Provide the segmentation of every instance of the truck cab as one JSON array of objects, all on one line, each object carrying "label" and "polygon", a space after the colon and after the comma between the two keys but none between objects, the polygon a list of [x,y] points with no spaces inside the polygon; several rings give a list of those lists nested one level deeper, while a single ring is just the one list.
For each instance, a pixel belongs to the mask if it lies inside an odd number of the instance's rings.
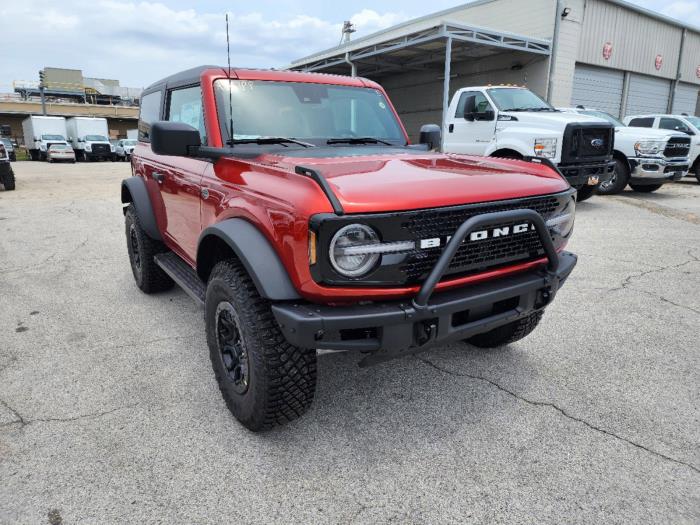
[{"label": "truck cab", "polygon": [[263,430],[300,416],[310,405],[316,388],[316,349],[354,351],[365,366],[420,352],[435,345],[461,341],[484,348],[509,344],[530,334],[576,265],[576,256],[564,250],[574,228],[575,192],[557,171],[544,163],[443,154],[430,150],[441,130],[425,132],[419,145],[410,144],[404,127],[382,87],[368,79],[308,73],[204,66],[167,77],[144,89],[141,99],[138,142],[132,153],[133,176],[123,182],[126,248],[136,285],[145,293],[157,293],[178,284],[203,308],[208,346],[215,379],[232,414],[251,431]]},{"label": "truck cab", "polygon": [[42,116],[28,116],[22,123],[25,144],[32,160],[46,160],[48,150],[52,144],[67,145],[66,135],[66,120],[64,117]]},{"label": "truck cab", "polygon": [[579,193],[579,200],[590,197],[596,184],[609,180],[613,171],[612,154],[614,138],[613,126],[597,119],[579,115],[566,114],[557,110],[526,88],[510,86],[479,86],[459,89],[454,95],[448,109],[443,131],[443,152],[520,159],[534,157],[545,159],[553,163]]},{"label": "truck cab", "polygon": [[72,117],[67,120],[66,125],[70,141],[78,161],[109,160],[113,159],[115,152],[115,147],[110,142],[108,136],[108,126],[106,118],[78,117]]}]

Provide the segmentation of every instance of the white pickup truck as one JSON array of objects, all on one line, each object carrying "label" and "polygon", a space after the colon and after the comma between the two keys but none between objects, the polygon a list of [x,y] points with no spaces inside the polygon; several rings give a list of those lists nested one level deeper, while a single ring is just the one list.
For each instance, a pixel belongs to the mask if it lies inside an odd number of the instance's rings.
[{"label": "white pickup truck", "polygon": [[689,156],[690,170],[695,176],[700,184],[700,117],[683,114],[681,115],[665,115],[645,115],[627,116],[624,121],[627,125],[666,130],[678,131],[690,137],[691,142]]},{"label": "white pickup truck", "polygon": [[442,132],[442,148],[444,152],[521,159],[536,157],[549,160],[578,191],[578,200],[584,200],[592,195],[596,186],[601,182],[606,182],[612,175],[613,167],[612,156],[614,137],[613,125],[595,118],[558,111],[526,88],[510,86],[482,86],[461,88],[453,96]]},{"label": "white pickup truck", "polygon": [[626,125],[608,113],[595,109],[578,106],[574,108],[560,108],[566,112],[572,112],[606,120],[615,126],[614,156],[615,168],[611,179],[600,184],[597,190],[598,194],[618,194],[628,185],[635,191],[648,193],[658,190],[664,183],[680,180],[688,171],[690,165],[688,155],[691,141],[688,135],[676,131],[630,126]]}]

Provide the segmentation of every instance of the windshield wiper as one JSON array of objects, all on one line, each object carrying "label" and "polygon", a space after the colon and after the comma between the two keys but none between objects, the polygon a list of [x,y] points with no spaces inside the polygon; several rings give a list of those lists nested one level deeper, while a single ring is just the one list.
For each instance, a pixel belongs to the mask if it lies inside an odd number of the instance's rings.
[{"label": "windshield wiper", "polygon": [[315,147],[315,145],[310,143],[301,141],[293,138],[281,137],[259,137],[255,138],[226,140],[227,145],[232,146],[238,144],[280,144],[285,145],[285,143],[291,143],[300,145],[306,148],[311,147]]},{"label": "windshield wiper", "polygon": [[348,137],[346,138],[331,138],[326,141],[327,144],[376,144],[378,143],[391,146],[393,144],[387,141],[379,139],[372,137]]}]

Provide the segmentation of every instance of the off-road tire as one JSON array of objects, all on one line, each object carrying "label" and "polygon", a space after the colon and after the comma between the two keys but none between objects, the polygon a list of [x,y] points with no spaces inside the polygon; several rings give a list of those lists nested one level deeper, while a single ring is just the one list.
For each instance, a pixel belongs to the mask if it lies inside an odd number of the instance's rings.
[{"label": "off-road tire", "polygon": [[[207,287],[205,303],[205,318],[207,339],[213,369],[220,389],[228,408],[240,423],[252,431],[262,431],[298,418],[307,411],[313,400],[316,382],[316,349],[297,348],[286,341],[272,313],[269,301],[260,297],[254,284],[242,265],[233,259],[217,263],[212,272]],[[238,330],[246,358],[248,375],[247,386],[235,385],[230,376],[230,370],[224,366],[224,359],[219,349],[219,333],[217,327],[217,315],[222,305],[231,306],[239,319]]]},{"label": "off-road tire", "polygon": [[700,161],[698,161],[695,166],[694,171],[697,181],[700,185]]},{"label": "off-road tire", "polygon": [[577,199],[576,197],[577,202],[582,202],[592,197],[596,192],[596,186],[590,186],[586,185],[577,190]]},{"label": "off-road tire", "polygon": [[15,190],[15,177],[12,168],[8,166],[7,172],[2,176],[2,180],[0,180],[4,187],[5,191],[10,191]]},{"label": "off-road tire", "polygon": [[614,171],[612,175],[613,179],[609,185],[598,184],[597,189],[597,193],[601,195],[612,195],[621,193],[628,184],[630,175],[629,172],[629,168],[626,161],[618,158],[614,159],[615,164]]},{"label": "off-road tire", "polygon": [[650,193],[655,191],[659,189],[663,186],[662,184],[654,185],[640,185],[630,184],[630,186],[634,191],[644,193]]},{"label": "off-road tire", "polygon": [[509,344],[524,338],[532,332],[538,325],[543,315],[544,309],[531,314],[527,317],[521,319],[494,329],[488,332],[474,336],[465,341],[474,346],[482,348],[493,348]]},{"label": "off-road tire", "polygon": [[173,280],[155,263],[154,256],[168,251],[167,247],[162,243],[149,237],[141,225],[139,218],[133,205],[128,205],[125,217],[125,229],[128,253],[133,275],[137,285],[143,292],[149,294],[170,289],[174,284]]}]

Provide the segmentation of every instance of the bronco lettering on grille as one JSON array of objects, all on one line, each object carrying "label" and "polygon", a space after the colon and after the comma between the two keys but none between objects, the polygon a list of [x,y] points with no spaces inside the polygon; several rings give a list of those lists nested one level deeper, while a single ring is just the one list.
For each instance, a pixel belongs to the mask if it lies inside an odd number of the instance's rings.
[{"label": "bronco lettering on grille", "polygon": [[[480,241],[494,238],[505,237],[526,232],[530,230],[534,230],[534,225],[527,223],[515,224],[517,225],[499,227],[471,232],[468,238],[469,241]],[[442,243],[442,238],[431,238],[420,240],[420,249],[426,249],[440,247]],[[446,245],[453,236],[447,236],[444,241]]]}]

